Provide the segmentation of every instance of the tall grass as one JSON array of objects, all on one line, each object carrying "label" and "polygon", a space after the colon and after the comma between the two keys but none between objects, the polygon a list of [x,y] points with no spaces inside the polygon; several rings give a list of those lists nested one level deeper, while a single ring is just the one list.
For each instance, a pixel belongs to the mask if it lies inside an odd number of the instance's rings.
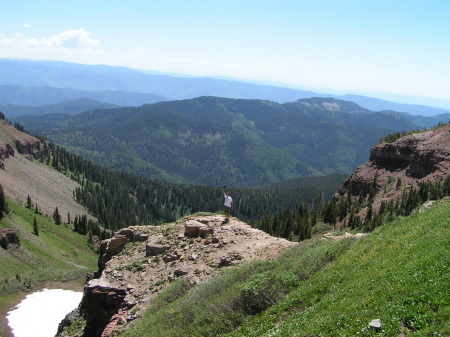
[{"label": "tall grass", "polygon": [[[272,307],[261,315],[254,317],[249,323],[226,336],[398,336],[402,335],[421,336],[450,336],[450,204],[444,203],[434,208],[394,222],[376,230],[331,264],[300,285],[285,301]],[[381,319],[383,324],[381,331],[376,331],[367,326],[372,319]]]}]

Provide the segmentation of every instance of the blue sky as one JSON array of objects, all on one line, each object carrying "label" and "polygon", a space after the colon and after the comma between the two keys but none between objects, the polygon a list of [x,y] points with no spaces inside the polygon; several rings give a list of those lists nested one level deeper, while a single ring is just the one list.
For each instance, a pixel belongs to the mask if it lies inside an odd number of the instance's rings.
[{"label": "blue sky", "polygon": [[259,0],[178,0],[150,1],[133,0],[123,1],[81,0],[75,1],[57,0],[0,0],[0,58],[22,58],[65,61],[78,63],[118,65],[141,69],[199,76],[216,76],[254,80],[266,83],[282,83],[288,86],[325,92],[366,94],[409,95],[403,99],[414,104],[414,96],[434,98],[437,105],[450,107],[450,1],[444,0],[279,0],[275,1]]}]

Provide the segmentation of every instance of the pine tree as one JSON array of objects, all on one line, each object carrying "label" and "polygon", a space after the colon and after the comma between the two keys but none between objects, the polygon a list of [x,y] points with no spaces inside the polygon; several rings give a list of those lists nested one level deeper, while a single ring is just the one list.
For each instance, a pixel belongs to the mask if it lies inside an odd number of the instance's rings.
[{"label": "pine tree", "polygon": [[37,236],[39,236],[39,231],[37,221],[36,216],[34,217],[33,228],[33,234]]},{"label": "pine tree", "polygon": [[1,183],[0,186],[0,219],[2,218],[4,213],[6,213],[7,207],[6,201],[3,190]]},{"label": "pine tree", "polygon": [[402,183],[402,181],[400,177],[397,178],[396,189],[399,189],[401,187]]},{"label": "pine tree", "polygon": [[79,224],[78,215],[76,215],[74,221],[74,231],[78,233],[79,233]]},{"label": "pine tree", "polygon": [[87,217],[88,216],[84,215],[79,219],[79,233],[85,235],[87,234]]},{"label": "pine tree", "polygon": [[27,203],[26,208],[31,209],[32,205],[31,197],[28,195],[27,198]]},{"label": "pine tree", "polygon": [[60,225],[62,220],[61,221],[61,217],[59,213],[58,207],[56,207],[53,214],[53,218],[55,222],[56,225]]}]

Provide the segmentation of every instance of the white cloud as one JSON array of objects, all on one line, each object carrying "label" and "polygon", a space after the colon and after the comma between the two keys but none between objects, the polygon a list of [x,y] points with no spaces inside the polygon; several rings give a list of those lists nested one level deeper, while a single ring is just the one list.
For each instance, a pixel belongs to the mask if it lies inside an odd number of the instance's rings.
[{"label": "white cloud", "polygon": [[23,27],[27,28],[31,28],[33,27],[29,24],[23,24]]},{"label": "white cloud", "polygon": [[71,29],[58,34],[56,34],[50,37],[46,37],[36,38],[19,34],[15,34],[9,37],[5,35],[0,35],[0,45],[13,48],[17,47],[52,48],[64,48],[73,49],[90,50],[98,48],[100,45],[100,41],[91,38],[90,33],[82,28],[77,30]]}]

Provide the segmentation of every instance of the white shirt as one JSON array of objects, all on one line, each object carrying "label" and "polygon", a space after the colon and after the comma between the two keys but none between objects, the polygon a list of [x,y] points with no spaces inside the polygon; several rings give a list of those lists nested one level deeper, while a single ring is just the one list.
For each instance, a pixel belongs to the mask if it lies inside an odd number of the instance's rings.
[{"label": "white shirt", "polygon": [[232,207],[232,200],[231,196],[227,196],[225,193],[224,198],[225,198],[224,201],[224,206],[228,207]]}]

